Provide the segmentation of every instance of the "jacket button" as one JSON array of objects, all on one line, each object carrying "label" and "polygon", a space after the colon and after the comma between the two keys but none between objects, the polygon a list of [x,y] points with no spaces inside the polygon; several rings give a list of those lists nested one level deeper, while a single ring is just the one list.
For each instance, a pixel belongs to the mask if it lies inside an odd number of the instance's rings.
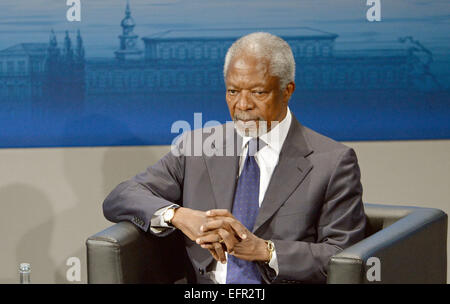
[{"label": "jacket button", "polygon": [[198,270],[201,275],[204,275],[204,269],[199,268]]}]

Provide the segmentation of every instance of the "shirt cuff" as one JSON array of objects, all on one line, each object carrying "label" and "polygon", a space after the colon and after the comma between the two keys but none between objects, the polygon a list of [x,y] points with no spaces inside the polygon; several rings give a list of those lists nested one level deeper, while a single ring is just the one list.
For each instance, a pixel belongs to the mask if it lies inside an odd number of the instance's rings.
[{"label": "shirt cuff", "polygon": [[166,210],[171,208],[178,207],[180,207],[176,204],[173,204],[159,209],[154,213],[150,221],[150,228],[152,232],[157,233],[161,233],[167,230],[168,229],[174,229],[174,227],[168,225],[164,220],[163,215]]},{"label": "shirt cuff", "polygon": [[268,266],[274,270],[276,274],[276,276],[278,276],[279,270],[277,258],[276,251],[275,247],[274,250],[272,254],[271,260],[269,262]]}]

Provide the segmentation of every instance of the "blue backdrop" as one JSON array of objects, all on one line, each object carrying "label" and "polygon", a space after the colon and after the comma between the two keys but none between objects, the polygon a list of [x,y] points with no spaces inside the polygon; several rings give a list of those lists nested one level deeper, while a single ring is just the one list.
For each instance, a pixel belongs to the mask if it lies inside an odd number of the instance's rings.
[{"label": "blue backdrop", "polygon": [[0,3],[0,147],[36,147],[170,144],[177,134],[171,134],[171,125],[178,120],[187,120],[193,127],[194,113],[202,113],[203,122],[210,120],[224,122],[230,119],[226,105],[222,71],[223,58],[227,49],[235,39],[247,33],[264,30],[281,36],[292,46],[297,65],[296,82],[297,88],[290,102],[291,111],[303,124],[337,140],[450,139],[450,37],[449,32],[450,6],[448,1],[407,0],[381,1],[381,22],[368,22],[366,1],[356,0],[333,1],[261,0],[217,1],[205,0],[165,1],[133,0],[114,0],[81,1],[81,22],[69,22],[66,18],[66,1],[37,0],[33,1],[18,0]]}]

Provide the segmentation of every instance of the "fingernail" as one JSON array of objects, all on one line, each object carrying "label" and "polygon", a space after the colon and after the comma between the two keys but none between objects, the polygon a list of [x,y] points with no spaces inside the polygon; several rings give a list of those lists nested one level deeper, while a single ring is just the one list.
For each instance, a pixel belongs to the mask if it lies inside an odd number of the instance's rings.
[{"label": "fingernail", "polygon": [[196,243],[199,244],[200,244],[200,239],[196,239]]},{"label": "fingernail", "polygon": [[245,235],[244,233],[242,236],[242,239],[246,239],[247,237],[246,233]]},{"label": "fingernail", "polygon": [[208,211],[207,210],[206,215],[211,215],[211,213],[212,212]]},{"label": "fingernail", "polygon": [[203,224],[200,228],[201,231],[204,231],[204,227]]}]

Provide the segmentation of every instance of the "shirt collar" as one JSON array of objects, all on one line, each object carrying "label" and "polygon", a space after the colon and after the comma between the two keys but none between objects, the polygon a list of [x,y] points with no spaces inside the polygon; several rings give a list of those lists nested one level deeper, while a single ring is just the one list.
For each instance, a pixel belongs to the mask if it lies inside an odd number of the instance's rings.
[{"label": "shirt collar", "polygon": [[[269,147],[273,149],[278,153],[280,153],[290,127],[292,119],[292,115],[290,110],[288,107],[286,117],[268,132],[260,136],[260,139],[264,141]],[[248,137],[244,136],[242,142],[242,151],[247,144],[253,137]]]}]

